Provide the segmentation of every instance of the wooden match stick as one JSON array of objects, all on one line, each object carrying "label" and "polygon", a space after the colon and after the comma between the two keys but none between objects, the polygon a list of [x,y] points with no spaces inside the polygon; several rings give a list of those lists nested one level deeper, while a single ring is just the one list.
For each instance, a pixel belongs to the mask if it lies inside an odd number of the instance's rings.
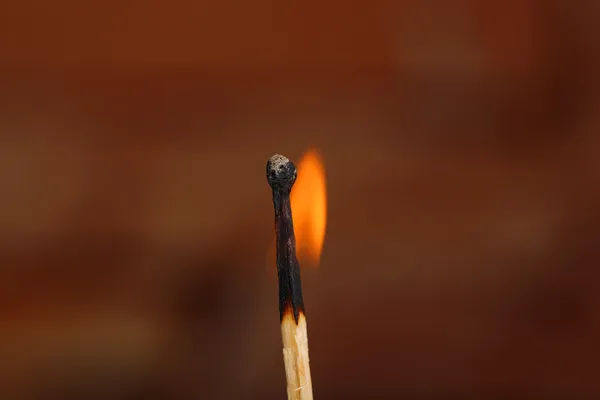
[{"label": "wooden match stick", "polygon": [[283,352],[287,385],[288,400],[308,400],[313,399],[308,349],[307,327],[302,294],[299,265],[296,255],[296,244],[293,226],[290,193],[297,176],[296,166],[284,156],[278,154],[270,157],[266,167],[267,180],[272,189],[275,214],[276,246],[276,261],[278,273],[279,289],[279,303],[281,330],[283,343]]}]

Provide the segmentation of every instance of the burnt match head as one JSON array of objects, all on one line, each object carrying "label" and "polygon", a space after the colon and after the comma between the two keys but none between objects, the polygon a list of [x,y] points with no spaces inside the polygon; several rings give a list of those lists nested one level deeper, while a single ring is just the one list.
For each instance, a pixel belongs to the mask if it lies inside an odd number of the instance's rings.
[{"label": "burnt match head", "polygon": [[269,159],[266,166],[266,173],[268,182],[273,190],[283,190],[290,191],[296,179],[297,173],[296,167],[289,159],[282,155],[276,154]]}]

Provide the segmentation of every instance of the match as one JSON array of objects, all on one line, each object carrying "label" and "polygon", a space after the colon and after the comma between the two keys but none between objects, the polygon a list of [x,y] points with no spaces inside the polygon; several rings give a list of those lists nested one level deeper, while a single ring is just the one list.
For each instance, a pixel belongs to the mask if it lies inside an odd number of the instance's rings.
[{"label": "match", "polygon": [[302,292],[299,265],[296,255],[296,243],[293,225],[290,195],[291,190],[297,176],[296,166],[286,157],[276,154],[268,160],[266,168],[267,181],[272,189],[275,214],[276,246],[276,259],[279,287],[279,305],[281,329],[283,345],[283,352],[287,386],[287,395],[289,400],[309,400],[313,398],[308,349],[307,327]]}]

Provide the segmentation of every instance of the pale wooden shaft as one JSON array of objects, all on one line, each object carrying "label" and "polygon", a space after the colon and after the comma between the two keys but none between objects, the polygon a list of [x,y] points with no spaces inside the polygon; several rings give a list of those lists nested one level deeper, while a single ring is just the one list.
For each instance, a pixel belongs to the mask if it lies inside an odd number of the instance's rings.
[{"label": "pale wooden shaft", "polygon": [[313,399],[310,369],[306,319],[304,315],[300,314],[297,325],[291,314],[285,314],[281,324],[281,328],[283,343],[283,352],[286,375],[288,400],[311,400]]}]

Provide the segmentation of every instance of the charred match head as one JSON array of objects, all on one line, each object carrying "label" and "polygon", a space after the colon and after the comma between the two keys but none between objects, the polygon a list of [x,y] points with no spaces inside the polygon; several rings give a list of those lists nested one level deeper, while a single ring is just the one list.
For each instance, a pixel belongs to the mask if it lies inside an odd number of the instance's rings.
[{"label": "charred match head", "polygon": [[267,180],[273,191],[273,200],[275,212],[276,245],[277,251],[277,265],[279,284],[280,317],[282,321],[286,313],[292,313],[295,321],[298,322],[299,315],[304,312],[304,308],[300,277],[299,264],[296,257],[296,244],[293,225],[290,197],[290,191],[296,179],[297,171],[293,163],[287,158],[278,154],[273,156],[268,160],[266,168]]},{"label": "charred match head", "polygon": [[286,157],[277,153],[269,159],[266,166],[267,178],[269,184],[273,190],[285,190],[290,191],[296,179],[297,173],[295,165]]}]

